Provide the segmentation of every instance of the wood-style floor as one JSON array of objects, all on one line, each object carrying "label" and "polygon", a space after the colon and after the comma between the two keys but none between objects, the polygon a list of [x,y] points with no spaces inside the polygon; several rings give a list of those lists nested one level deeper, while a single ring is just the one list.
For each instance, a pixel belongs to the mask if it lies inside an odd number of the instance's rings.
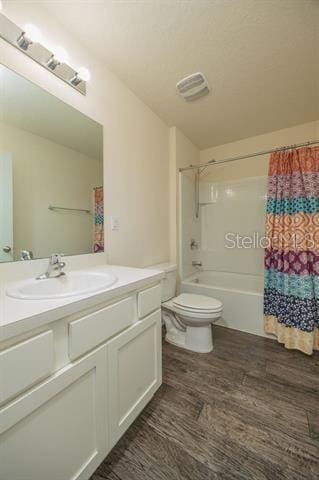
[{"label": "wood-style floor", "polygon": [[266,480],[319,480],[319,354],[309,357],[299,352],[286,350],[275,341],[219,327],[214,326],[214,351],[209,354],[196,354],[163,343],[163,385],[152,400],[93,475],[90,480]]}]

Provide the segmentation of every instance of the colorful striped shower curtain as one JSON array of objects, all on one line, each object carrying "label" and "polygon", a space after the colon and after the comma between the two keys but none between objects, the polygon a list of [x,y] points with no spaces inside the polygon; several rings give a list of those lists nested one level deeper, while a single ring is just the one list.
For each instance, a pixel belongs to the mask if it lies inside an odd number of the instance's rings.
[{"label": "colorful striped shower curtain", "polygon": [[104,252],[104,203],[103,186],[100,187],[97,187],[93,189],[94,195],[94,239],[93,252]]},{"label": "colorful striped shower curtain", "polygon": [[319,147],[311,148],[310,147],[276,152],[271,155],[269,167],[266,226],[265,273],[264,312],[265,332],[276,335],[279,342],[283,343],[285,347],[297,349],[307,354],[312,354],[314,349],[319,349]]}]

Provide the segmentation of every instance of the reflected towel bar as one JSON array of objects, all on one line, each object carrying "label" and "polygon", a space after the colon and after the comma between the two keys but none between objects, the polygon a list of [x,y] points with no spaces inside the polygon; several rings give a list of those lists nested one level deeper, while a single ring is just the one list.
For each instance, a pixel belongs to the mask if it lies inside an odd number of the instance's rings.
[{"label": "reflected towel bar", "polygon": [[50,210],[58,210],[75,211],[84,212],[88,214],[92,213],[91,212],[89,209],[73,208],[64,207],[49,205],[48,208]]}]

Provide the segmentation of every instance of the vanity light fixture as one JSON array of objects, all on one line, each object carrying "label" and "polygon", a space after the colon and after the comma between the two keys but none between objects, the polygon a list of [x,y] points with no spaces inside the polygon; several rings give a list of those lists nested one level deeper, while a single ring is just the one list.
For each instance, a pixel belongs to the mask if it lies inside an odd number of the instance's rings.
[{"label": "vanity light fixture", "polygon": [[40,43],[42,40],[42,35],[40,30],[35,25],[31,24],[27,24],[24,28],[22,33],[21,34],[17,39],[17,43],[19,47],[25,51],[27,51],[30,45],[34,43]]},{"label": "vanity light fixture", "polygon": [[68,61],[68,55],[66,51],[63,47],[59,46],[58,46],[53,49],[53,53],[49,60],[46,66],[52,70],[55,70],[57,66],[63,63],[67,63]]},{"label": "vanity light fixture", "polygon": [[83,81],[86,82],[90,80],[90,74],[89,70],[85,67],[80,67],[78,70],[78,71],[74,77],[70,80],[72,84],[72,85],[76,86],[80,84],[79,83]]},{"label": "vanity light fixture", "polygon": [[86,96],[86,83],[90,78],[90,73],[87,68],[83,67],[76,70],[69,65],[68,60],[68,55],[65,49],[60,46],[50,49],[43,45],[43,38],[40,29],[36,26],[30,23],[22,29],[13,22],[1,12],[1,0],[0,1],[0,37],[6,41],[33,60],[75,89]]}]

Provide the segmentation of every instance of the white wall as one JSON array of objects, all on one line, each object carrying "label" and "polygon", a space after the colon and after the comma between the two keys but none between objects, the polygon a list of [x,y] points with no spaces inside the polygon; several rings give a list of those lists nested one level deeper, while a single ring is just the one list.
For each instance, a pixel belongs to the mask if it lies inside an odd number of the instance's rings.
[{"label": "white wall", "polygon": [[93,216],[80,212],[49,211],[48,206],[53,205],[90,209],[93,214],[93,188],[103,184],[103,166],[101,161],[86,156],[81,153],[26,131],[0,122],[1,140],[1,148],[9,152],[12,159],[13,173],[13,232],[14,260],[19,259],[21,249],[33,250],[35,258],[47,257],[54,251],[62,252],[67,255],[93,252]]},{"label": "white wall", "polygon": [[[20,26],[29,22],[37,25],[51,44],[62,44],[70,54],[70,63],[75,66],[85,65],[90,69],[92,78],[88,86],[87,97],[83,96],[4,41],[0,40],[0,57],[3,64],[14,70],[102,124],[104,128],[104,173],[106,232],[106,248],[109,262],[137,266],[142,266],[163,261],[169,258],[169,128],[115,76],[107,70],[99,59],[95,58],[53,18],[48,15],[38,2],[5,2],[3,12]],[[110,232],[110,215],[117,215],[120,220],[120,231]]]}]

